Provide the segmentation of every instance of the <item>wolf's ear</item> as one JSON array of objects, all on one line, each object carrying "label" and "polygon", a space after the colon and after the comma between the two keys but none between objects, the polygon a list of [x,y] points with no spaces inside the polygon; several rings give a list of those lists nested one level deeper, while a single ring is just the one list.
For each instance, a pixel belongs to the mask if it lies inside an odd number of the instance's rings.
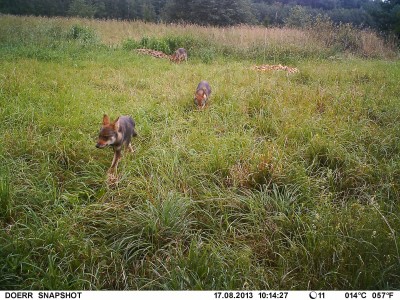
[{"label": "wolf's ear", "polygon": [[119,116],[112,124],[114,128],[115,131],[118,131],[119,127]]},{"label": "wolf's ear", "polygon": [[107,114],[104,114],[103,117],[103,125],[109,125],[110,124],[110,120]]}]

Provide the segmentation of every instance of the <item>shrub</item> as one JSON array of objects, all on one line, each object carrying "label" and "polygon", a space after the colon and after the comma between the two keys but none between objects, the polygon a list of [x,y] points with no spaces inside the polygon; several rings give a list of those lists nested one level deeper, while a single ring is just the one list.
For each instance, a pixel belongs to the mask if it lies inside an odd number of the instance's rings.
[{"label": "shrub", "polygon": [[176,35],[169,35],[160,38],[154,37],[144,36],[138,41],[130,38],[122,42],[122,49],[129,50],[141,48],[145,48],[154,50],[161,51],[167,54],[173,54],[176,49],[180,48],[184,48],[193,55],[197,55],[202,53],[201,49],[206,48],[206,43],[189,35],[184,35],[180,36]]},{"label": "shrub", "polygon": [[308,28],[308,30],[313,38],[318,42],[322,42],[323,46],[328,49],[334,54],[346,52],[361,56],[370,58],[383,57],[393,57],[395,54],[395,43],[390,41],[386,42],[379,34],[370,30],[358,28],[351,24],[345,23],[334,24],[332,20],[327,17],[321,16],[317,16]]},{"label": "shrub", "polygon": [[125,50],[132,50],[140,48],[140,43],[134,40],[135,39],[128,39],[122,42],[122,48]]},{"label": "shrub", "polygon": [[80,24],[76,24],[71,27],[70,28],[67,33],[67,39],[72,40],[78,41],[82,43],[87,45],[90,44],[96,44],[100,41],[97,35],[93,29],[86,26],[78,25]]}]

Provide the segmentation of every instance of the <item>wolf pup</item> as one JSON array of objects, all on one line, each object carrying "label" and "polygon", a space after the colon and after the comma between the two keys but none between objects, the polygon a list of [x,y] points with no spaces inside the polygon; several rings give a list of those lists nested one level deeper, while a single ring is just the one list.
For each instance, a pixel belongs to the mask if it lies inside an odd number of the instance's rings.
[{"label": "wolf pup", "polygon": [[171,54],[171,60],[178,63],[182,62],[184,60],[186,63],[188,58],[186,50],[183,48],[178,48],[172,56]]},{"label": "wolf pup", "polygon": [[196,105],[200,108],[204,108],[206,104],[206,103],[209,98],[211,94],[211,88],[208,82],[206,81],[201,81],[198,85],[195,94],[194,101]]},{"label": "wolf pup", "polygon": [[134,152],[131,145],[131,138],[137,136],[135,129],[135,123],[133,119],[129,116],[120,116],[113,122],[111,124],[108,115],[104,114],[103,119],[103,123],[99,133],[98,141],[97,142],[96,147],[101,149],[107,146],[112,146],[114,151],[114,156],[109,172],[116,172],[118,162],[122,155],[121,154],[122,147],[124,144],[128,148],[130,152]]}]

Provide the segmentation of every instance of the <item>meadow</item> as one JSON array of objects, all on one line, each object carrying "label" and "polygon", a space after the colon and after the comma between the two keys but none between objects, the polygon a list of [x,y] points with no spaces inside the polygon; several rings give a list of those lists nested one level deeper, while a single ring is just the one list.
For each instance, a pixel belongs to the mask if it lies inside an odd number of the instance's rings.
[{"label": "meadow", "polygon": [[[372,32],[324,23],[317,31],[286,28],[237,27],[219,28],[116,21],[2,16],[0,22],[0,289],[166,290],[361,289],[400,289],[400,65],[396,47]],[[133,141],[135,153],[124,153],[118,168],[118,183],[109,184],[106,173],[113,156],[111,149],[96,150],[95,145],[104,112],[114,119],[120,115],[131,115],[137,123],[138,136]],[[177,45],[187,47],[190,61],[180,64],[139,54],[134,49],[145,46],[171,53]],[[208,108],[199,111],[193,104],[194,89],[202,79],[210,81],[213,92]],[[283,71],[258,72],[251,68],[256,64],[285,64],[299,69],[299,73],[289,74]]]}]

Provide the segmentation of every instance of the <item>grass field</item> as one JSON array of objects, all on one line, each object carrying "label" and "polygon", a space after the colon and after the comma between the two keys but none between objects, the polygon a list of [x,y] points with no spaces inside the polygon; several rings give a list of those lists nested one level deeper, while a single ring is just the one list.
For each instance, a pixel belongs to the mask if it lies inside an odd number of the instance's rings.
[{"label": "grass field", "polygon": [[[190,290],[237,289],[400,289],[400,65],[395,51],[372,33],[363,32],[370,37],[367,48],[338,48],[336,44],[303,45],[298,35],[312,39],[312,33],[292,30],[293,38],[290,43],[265,41],[268,34],[284,37],[289,29],[271,29],[257,42],[259,28],[209,29],[210,39],[206,39],[207,28],[152,25],[152,30],[161,34],[145,37],[164,48],[180,41],[189,49],[189,63],[177,64],[136,53],[134,48],[141,45],[144,23],[69,19],[49,19],[0,16],[0,214],[0,289],[157,289]],[[104,112],[115,118],[122,114],[130,114],[137,123],[138,137],[133,140],[135,153],[124,153],[118,169],[118,184],[108,184],[106,173],[113,156],[111,149],[101,150],[94,148]],[[202,112],[193,106],[194,90],[201,79],[209,80],[213,91],[209,106]],[[258,72],[251,68],[256,63],[285,63],[301,71],[290,75],[282,71]],[[223,41],[239,39],[243,29],[253,33],[254,40],[236,44]],[[120,27],[127,29],[118,35],[109,32]],[[197,33],[206,35],[198,40]]]}]

